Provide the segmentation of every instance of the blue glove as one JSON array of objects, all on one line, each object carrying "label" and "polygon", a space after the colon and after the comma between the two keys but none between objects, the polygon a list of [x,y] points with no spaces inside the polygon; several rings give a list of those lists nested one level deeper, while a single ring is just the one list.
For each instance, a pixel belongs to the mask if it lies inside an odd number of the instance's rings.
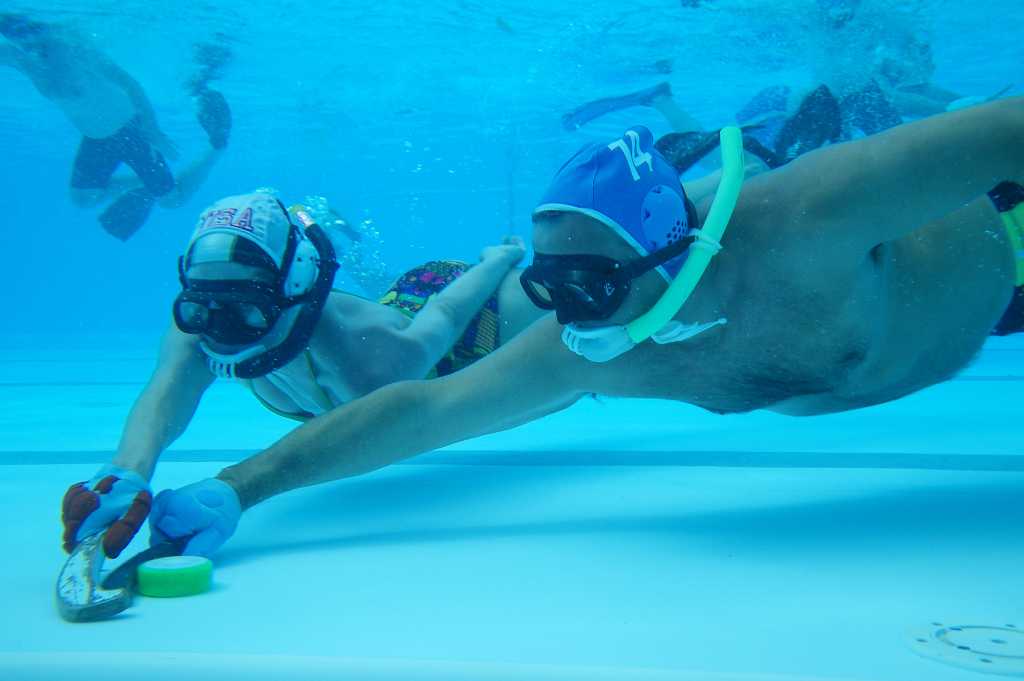
[{"label": "blue glove", "polygon": [[183,554],[209,557],[233,534],[240,518],[241,508],[237,494],[231,486],[219,479],[209,478],[175,490],[164,490],[154,499],[150,520],[151,537],[149,542],[154,545],[183,537],[190,537]]},{"label": "blue glove", "polygon": [[104,553],[109,558],[116,558],[127,545],[144,522],[149,511],[152,498],[148,483],[136,472],[109,464],[101,467],[89,481],[76,483],[67,490],[62,503],[62,522],[64,526],[64,549],[70,553],[82,540],[106,530],[103,542]]}]

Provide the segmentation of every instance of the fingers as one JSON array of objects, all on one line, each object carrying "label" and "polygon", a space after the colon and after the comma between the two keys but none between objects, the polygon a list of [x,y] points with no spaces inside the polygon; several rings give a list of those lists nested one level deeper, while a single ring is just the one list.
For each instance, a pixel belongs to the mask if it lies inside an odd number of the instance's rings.
[{"label": "fingers", "polygon": [[87,489],[84,482],[73,484],[68,490],[62,500],[62,522],[64,526],[63,543],[64,550],[69,553],[73,551],[78,542],[76,535],[83,522],[99,505],[99,500],[96,494]]},{"label": "fingers", "polygon": [[116,514],[97,512],[102,506],[100,494],[108,494],[119,479],[114,476],[105,476],[90,490],[84,481],[71,486],[65,495],[62,505],[62,521],[64,525],[63,545],[66,551],[70,553],[81,539],[96,533],[106,527]]},{"label": "fingers", "polygon": [[189,541],[184,550],[182,555],[189,555],[209,557],[226,541],[226,538],[221,532],[214,528],[210,528],[199,533],[193,539]]},{"label": "fingers", "polygon": [[190,535],[208,525],[209,521],[203,508],[194,502],[191,498],[178,495],[174,490],[164,490],[158,494],[153,503],[151,522],[151,530],[155,538],[158,532],[162,541]]},{"label": "fingers", "polygon": [[69,554],[83,539],[107,530],[103,544],[105,554],[113,559],[125,548],[144,521],[150,509],[151,497],[146,482],[134,472],[117,469],[117,474],[105,474],[102,468],[100,474],[88,482],[81,482],[70,486],[62,501],[63,547]]},{"label": "fingers", "polygon": [[242,511],[235,491],[228,484],[216,479],[207,479],[177,490],[163,490],[154,500],[150,518],[151,534],[151,545],[164,541],[188,538],[185,554],[208,556],[213,554],[234,532]]},{"label": "fingers", "polygon": [[112,490],[114,485],[119,479],[119,478],[113,475],[107,475],[98,482],[94,488],[94,491],[100,494],[107,494]]},{"label": "fingers", "polygon": [[525,249],[525,241],[521,236],[517,235],[508,235],[503,238],[502,243],[506,245],[511,245],[520,247]]},{"label": "fingers", "polygon": [[129,544],[144,522],[149,514],[152,502],[151,494],[147,491],[141,491],[135,497],[126,513],[120,518],[111,524],[104,537],[103,542],[104,553],[109,559],[117,558],[124,549]]},{"label": "fingers", "polygon": [[155,500],[150,525],[150,546],[190,536],[194,537],[185,545],[184,555],[210,556],[225,540],[215,528],[209,527],[213,520],[212,514],[205,512],[197,506],[190,507],[174,496],[173,490],[164,490],[158,494]]}]

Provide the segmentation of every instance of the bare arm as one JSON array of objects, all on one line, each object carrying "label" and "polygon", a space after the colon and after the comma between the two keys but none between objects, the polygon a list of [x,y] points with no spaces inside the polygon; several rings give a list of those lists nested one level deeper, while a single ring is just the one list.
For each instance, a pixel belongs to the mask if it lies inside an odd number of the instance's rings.
[{"label": "bare arm", "polygon": [[419,351],[415,353],[421,366],[411,368],[412,373],[394,379],[418,378],[427,374],[455,344],[465,331],[471,320],[479,312],[507,274],[522,258],[524,250],[520,242],[485,249],[481,262],[469,269],[430,300],[407,327],[399,333],[415,345]]},{"label": "bare arm", "polygon": [[113,464],[136,471],[146,479],[151,479],[159,455],[182,434],[193,416],[203,394],[214,379],[205,362],[194,336],[189,336],[172,327],[164,338],[156,370],[130,411]]},{"label": "bare arm", "polygon": [[217,476],[237,490],[243,509],[288,490],[369,472],[401,460],[451,443],[518,425],[568,406],[587,391],[588,372],[599,369],[567,351],[558,340],[560,328],[552,317],[545,317],[501,349],[467,368],[441,379],[394,383],[308,422],[264,452],[224,470]]},{"label": "bare arm", "polygon": [[675,101],[671,95],[655,97],[650,104],[662,114],[671,127],[676,132],[703,131],[704,127],[692,116],[681,108]]},{"label": "bare arm", "polygon": [[1024,98],[1018,97],[933,117],[900,126],[862,140],[831,146],[806,154],[781,169],[752,181],[747,200],[762,201],[762,214],[805,233],[819,232],[830,240],[866,248],[901,237],[967,204],[1002,181],[1024,179]]}]

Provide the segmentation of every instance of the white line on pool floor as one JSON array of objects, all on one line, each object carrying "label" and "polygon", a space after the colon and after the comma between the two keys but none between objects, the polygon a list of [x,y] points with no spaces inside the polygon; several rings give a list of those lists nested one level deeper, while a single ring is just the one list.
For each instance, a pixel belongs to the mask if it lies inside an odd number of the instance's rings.
[{"label": "white line on pool floor", "polygon": [[[999,624],[1024,620],[1020,528],[1024,522],[1024,474],[988,472],[641,467],[399,466],[366,477],[299,491],[256,507],[245,516],[236,536],[216,557],[216,589],[200,597],[171,600],[141,599],[114,622],[71,625],[59,620],[52,603],[53,582],[62,559],[56,515],[65,483],[88,476],[91,466],[4,466],[0,507],[14,552],[3,570],[9,590],[5,618],[17,627],[0,646],[1,652],[176,652],[287,655],[653,668],[871,679],[969,679],[973,674],[917,657],[906,645],[905,631],[935,620]],[[170,463],[160,468],[156,487],[181,485],[217,471],[217,463]]]},{"label": "white line on pool floor", "polygon": [[[697,674],[774,674],[887,681],[971,679],[977,674],[919,658],[906,645],[906,632],[936,621],[1001,625],[1024,620],[1023,474],[1020,470],[1022,346],[994,343],[962,378],[888,405],[824,417],[797,419],[765,413],[720,417],[683,404],[631,400],[586,401],[563,413],[519,429],[471,441],[364,478],[299,491],[254,508],[217,558],[216,589],[202,597],[165,601],[145,599],[113,622],[75,626],[58,620],[51,598],[60,562],[59,501],[68,483],[87,478],[117,442],[124,417],[153,363],[141,351],[125,362],[102,361],[102,348],[70,355],[11,356],[0,368],[0,505],[12,551],[1,572],[9,588],[0,653],[0,675],[52,653],[52,672],[76,653],[205,655],[206,672],[255,653],[305,659],[314,670],[317,659],[384,660],[376,669],[402,669],[403,660],[433,660],[448,675],[475,662],[506,673],[516,664],[688,670]],[[182,485],[218,471],[217,451],[255,452],[294,426],[263,411],[238,385],[216,384],[176,449],[201,461],[167,461],[158,468],[155,489]],[[705,467],[671,465],[687,455]]]}]

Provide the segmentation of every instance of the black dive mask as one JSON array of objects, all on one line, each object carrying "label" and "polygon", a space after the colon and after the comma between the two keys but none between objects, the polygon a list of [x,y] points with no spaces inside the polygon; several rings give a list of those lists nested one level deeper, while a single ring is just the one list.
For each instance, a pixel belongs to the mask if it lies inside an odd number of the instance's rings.
[{"label": "black dive mask", "polygon": [[179,280],[183,289],[172,306],[175,324],[184,333],[201,335],[223,345],[242,345],[254,343],[268,333],[280,317],[283,309],[304,302],[304,296],[286,297],[284,291],[299,239],[298,228],[292,225],[283,257],[284,266],[280,270],[265,252],[247,239],[237,237],[229,250],[229,262],[254,268],[262,275],[245,279],[204,279],[185,276],[191,265],[193,256],[191,251],[178,259]]},{"label": "black dive mask", "polygon": [[[338,265],[332,243],[317,225],[305,228],[305,234],[316,249],[319,259],[319,271],[312,288],[300,295],[286,297],[283,293],[298,239],[293,232],[289,239],[284,258],[285,266],[269,281],[251,280],[218,280],[186,279],[187,259],[179,257],[179,275],[183,289],[174,302],[173,313],[176,326],[184,333],[201,335],[204,340],[204,349],[210,356],[210,364],[215,373],[236,378],[253,378],[264,375],[285,365],[301,352],[308,343],[328,297]],[[245,351],[270,335],[286,311],[296,306],[302,306],[285,337],[257,354]],[[251,265],[263,265],[261,253],[252,252],[250,258],[235,256],[233,261]]]},{"label": "black dive mask", "polygon": [[281,300],[279,286],[252,281],[191,280],[175,301],[173,312],[176,325],[184,333],[201,335],[223,345],[243,345],[253,343],[265,336],[279,319],[283,310],[282,303],[299,304],[302,299]]},{"label": "black dive mask", "polygon": [[630,290],[632,280],[682,254],[696,238],[691,236],[681,239],[647,256],[625,263],[606,256],[574,254],[570,255],[554,255],[536,254],[533,263],[521,273],[520,282],[526,294],[537,307],[546,310],[555,310],[558,323],[562,325],[576,322],[606,320],[618,310]]}]

